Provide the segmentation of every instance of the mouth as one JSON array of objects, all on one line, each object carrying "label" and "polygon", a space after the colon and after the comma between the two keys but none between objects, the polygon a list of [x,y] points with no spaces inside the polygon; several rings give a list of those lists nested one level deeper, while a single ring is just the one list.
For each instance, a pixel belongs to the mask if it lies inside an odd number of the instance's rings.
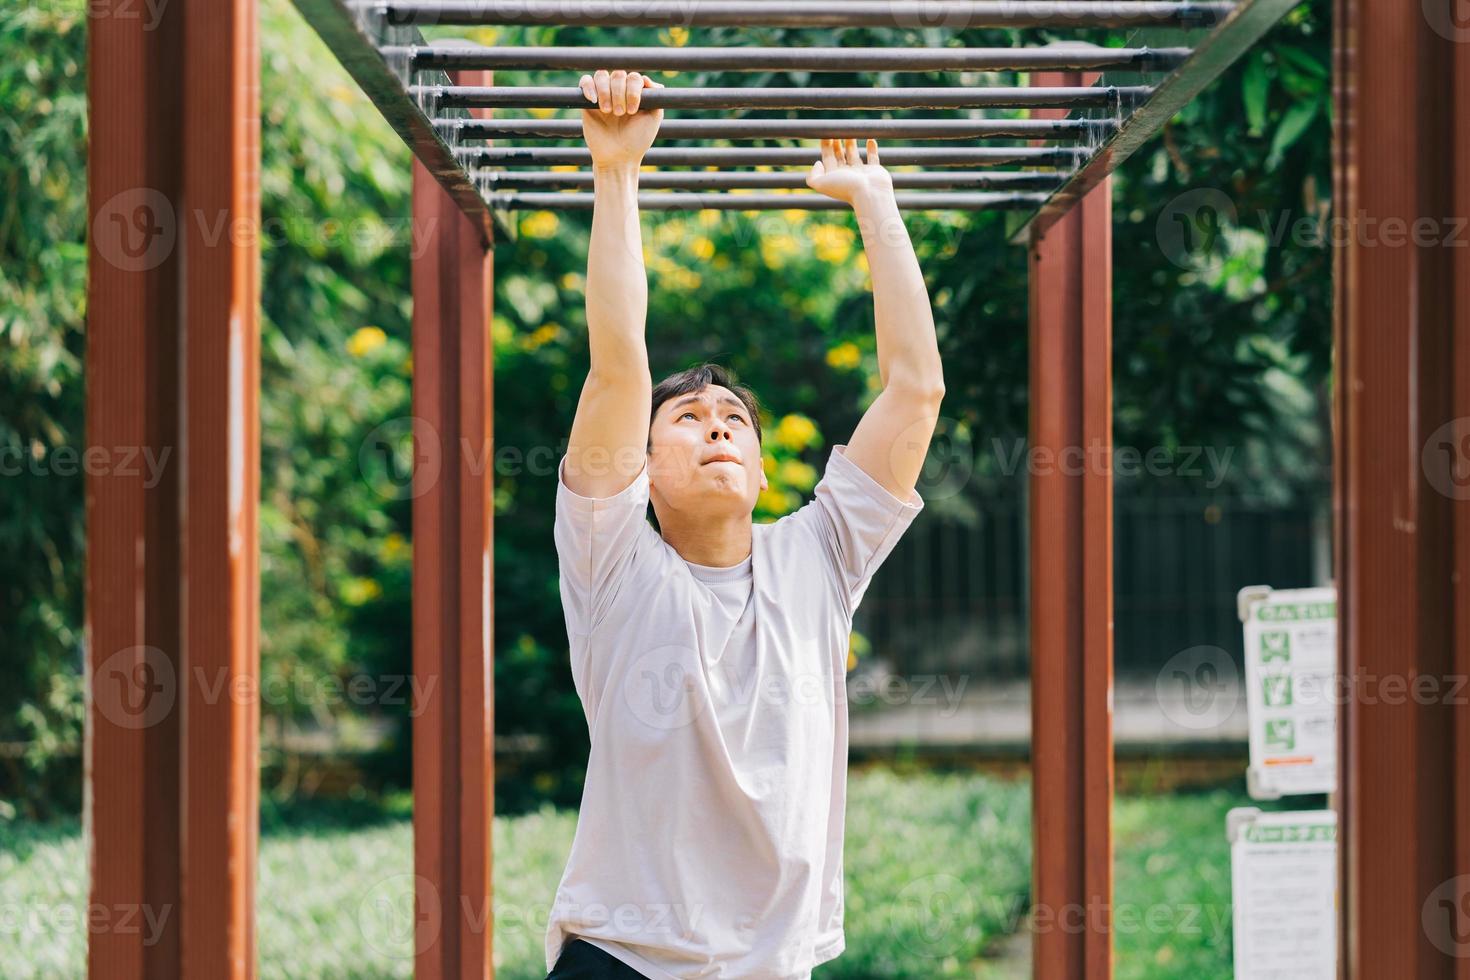
[{"label": "mouth", "polygon": [[704,461],[701,465],[707,465],[718,462],[727,462],[739,465],[741,461],[732,455],[726,454],[717,454]]}]

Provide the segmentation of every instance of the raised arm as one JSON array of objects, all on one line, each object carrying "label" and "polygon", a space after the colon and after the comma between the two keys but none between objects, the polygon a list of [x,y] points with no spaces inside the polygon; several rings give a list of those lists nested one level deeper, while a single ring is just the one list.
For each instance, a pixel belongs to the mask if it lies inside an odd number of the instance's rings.
[{"label": "raised arm", "polygon": [[570,491],[585,497],[610,497],[625,489],[644,466],[650,421],[651,381],[645,338],[647,287],[637,200],[639,171],[644,154],[655,138],[664,111],[638,111],[643,90],[664,86],[635,72],[601,70],[580,79],[583,94],[598,106],[582,110],[583,135],[592,157],[595,197],[586,286],[586,317],[589,335],[590,363],[569,439],[565,480]]},{"label": "raised arm", "polygon": [[877,142],[867,141],[867,162],[861,161],[855,140],[822,140],[820,160],[815,163],[806,181],[811,188],[852,205],[859,223],[873,285],[878,366],[883,389],[861,419],[848,444],[846,456],[898,498],[909,501],[919,477],[936,424],[944,391],[942,368],[927,287],[896,202],[891,177],[879,162]]}]

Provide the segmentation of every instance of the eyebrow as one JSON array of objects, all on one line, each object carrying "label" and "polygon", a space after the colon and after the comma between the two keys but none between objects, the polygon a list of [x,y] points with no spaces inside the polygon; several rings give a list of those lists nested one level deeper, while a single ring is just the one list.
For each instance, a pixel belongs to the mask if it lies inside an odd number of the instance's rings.
[{"label": "eyebrow", "polygon": [[[685,405],[702,401],[699,395],[691,395],[675,403],[671,408],[675,410]],[[720,403],[728,403],[744,411],[745,407],[740,401],[729,395],[725,395],[720,397]]]}]

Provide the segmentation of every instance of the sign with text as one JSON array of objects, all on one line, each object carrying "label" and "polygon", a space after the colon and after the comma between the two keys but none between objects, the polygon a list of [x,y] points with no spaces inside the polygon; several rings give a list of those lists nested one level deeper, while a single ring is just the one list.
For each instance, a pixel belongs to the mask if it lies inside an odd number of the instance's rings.
[{"label": "sign with text", "polygon": [[1274,799],[1283,795],[1329,793],[1336,790],[1336,707],[1337,647],[1336,590],[1331,588],[1284,590],[1255,587],[1242,590],[1238,599],[1244,626],[1245,672],[1249,734],[1248,789],[1254,799]]},{"label": "sign with text", "polygon": [[1253,807],[1232,809],[1227,818],[1227,832],[1231,840],[1234,968],[1235,980],[1335,980],[1337,973],[1337,817],[1335,811],[1263,812]]}]

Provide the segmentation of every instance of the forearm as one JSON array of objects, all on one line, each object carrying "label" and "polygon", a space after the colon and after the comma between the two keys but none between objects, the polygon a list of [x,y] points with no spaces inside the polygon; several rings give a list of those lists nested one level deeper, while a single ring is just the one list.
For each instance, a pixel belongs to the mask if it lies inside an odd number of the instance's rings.
[{"label": "forearm", "polygon": [[943,391],[943,376],[930,299],[918,260],[891,190],[861,194],[852,201],[864,244],[872,281],[879,375],[885,388],[891,385],[923,395],[936,395]]},{"label": "forearm", "polygon": [[590,373],[607,379],[647,372],[648,362],[645,337],[648,291],[637,202],[638,167],[635,163],[594,168],[595,203],[590,243],[585,297],[590,351]]}]

